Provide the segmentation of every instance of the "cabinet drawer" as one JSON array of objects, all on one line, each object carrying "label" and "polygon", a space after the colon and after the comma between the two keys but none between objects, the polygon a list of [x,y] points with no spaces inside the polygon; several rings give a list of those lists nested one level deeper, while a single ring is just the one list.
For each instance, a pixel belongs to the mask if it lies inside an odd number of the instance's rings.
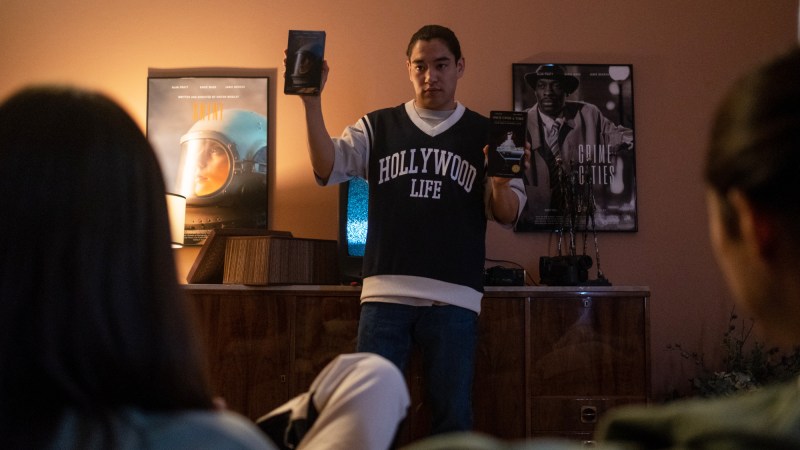
[{"label": "cabinet drawer", "polygon": [[614,407],[626,404],[647,402],[644,397],[627,397],[607,398],[589,397],[585,398],[549,397],[534,397],[531,402],[532,410],[532,419],[531,428],[534,434],[541,433],[553,435],[559,435],[565,433],[592,433],[597,422],[602,414]]}]

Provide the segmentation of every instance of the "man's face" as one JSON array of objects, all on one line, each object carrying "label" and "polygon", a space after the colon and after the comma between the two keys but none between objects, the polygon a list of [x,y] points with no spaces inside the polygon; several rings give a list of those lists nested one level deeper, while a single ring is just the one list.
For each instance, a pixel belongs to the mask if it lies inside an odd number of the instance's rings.
[{"label": "man's face", "polygon": [[418,107],[433,110],[450,110],[455,108],[455,94],[457,81],[464,73],[464,58],[456,61],[454,55],[440,38],[429,41],[420,40],[416,42],[412,49],[407,65],[409,76],[415,90],[415,102]]},{"label": "man's face", "polygon": [[553,117],[558,117],[561,113],[564,107],[566,99],[566,93],[562,83],[558,80],[542,78],[536,81],[535,93],[537,100],[539,110],[546,115]]}]

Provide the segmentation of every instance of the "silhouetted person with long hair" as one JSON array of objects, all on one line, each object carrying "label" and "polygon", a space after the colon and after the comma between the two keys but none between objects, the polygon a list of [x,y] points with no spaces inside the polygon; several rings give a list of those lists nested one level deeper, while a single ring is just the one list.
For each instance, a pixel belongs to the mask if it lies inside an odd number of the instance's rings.
[{"label": "silhouetted person with long hair", "polygon": [[[0,105],[0,204],[5,220],[0,239],[0,446],[5,448],[156,449],[195,448],[222,449],[275,449],[273,442],[252,423],[237,413],[216,409],[189,309],[179,287],[171,247],[162,174],[154,151],[131,117],[107,96],[73,88],[32,86],[13,95]],[[303,416],[308,433],[297,448],[387,448],[409,401],[402,376],[392,364],[376,356],[354,354],[335,359],[314,382],[313,391],[292,400],[270,417],[283,417],[288,425],[312,410],[318,415],[316,422]]]}]

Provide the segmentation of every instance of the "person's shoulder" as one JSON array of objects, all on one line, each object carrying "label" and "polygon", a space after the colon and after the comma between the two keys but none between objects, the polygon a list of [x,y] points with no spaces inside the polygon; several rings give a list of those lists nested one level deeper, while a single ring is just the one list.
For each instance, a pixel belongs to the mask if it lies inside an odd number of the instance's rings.
[{"label": "person's shoulder", "polygon": [[488,117],[473,110],[467,107],[464,107],[464,116],[468,116],[480,118],[487,120],[489,120]]},{"label": "person's shoulder", "polygon": [[406,111],[405,104],[400,104],[400,105],[388,107],[377,109],[367,113],[363,116],[367,121],[372,122],[376,121],[380,118],[385,118],[393,116],[402,117],[400,116],[407,115],[405,111]]},{"label": "person's shoulder", "polygon": [[109,417],[98,417],[70,409],[64,412],[54,435],[51,448],[80,448],[90,450],[108,448],[110,442],[120,443],[117,447],[122,450],[145,448],[156,450],[169,450],[177,448],[228,450],[275,450],[276,448],[253,422],[236,413],[225,411],[203,410],[193,410],[170,412],[150,412],[135,408],[122,408]]},{"label": "person's shoulder", "polygon": [[[800,411],[797,382],[793,382],[764,387],[752,392],[710,399],[698,398],[676,401],[660,406],[626,406],[610,410],[601,422],[598,435],[601,439],[610,441],[651,440],[667,440],[678,444],[694,439],[709,440],[724,436],[732,436],[740,442],[729,442],[731,448],[760,448],[746,446],[764,439],[789,439],[796,444],[800,444],[800,440],[791,435],[800,424]],[[745,447],[737,446],[744,441]]]},{"label": "person's shoulder", "polygon": [[236,413],[228,411],[193,411],[171,414],[161,414],[148,416],[140,413],[139,420],[149,424],[143,428],[151,435],[150,441],[159,443],[158,448],[211,448],[225,450],[275,450],[275,446],[267,438],[251,421]]},{"label": "person's shoulder", "polygon": [[483,125],[487,125],[488,126],[490,119],[482,114],[470,109],[465,107],[464,112],[462,118],[479,123]]}]

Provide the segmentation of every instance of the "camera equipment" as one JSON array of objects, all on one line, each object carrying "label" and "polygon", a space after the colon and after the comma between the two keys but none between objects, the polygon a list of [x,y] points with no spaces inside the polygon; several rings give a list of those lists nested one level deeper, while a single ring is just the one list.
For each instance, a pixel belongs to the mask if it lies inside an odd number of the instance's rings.
[{"label": "camera equipment", "polygon": [[[556,157],[556,171],[561,202],[560,208],[562,212],[562,224],[556,231],[558,235],[557,249],[559,255],[552,257],[540,257],[539,268],[541,283],[546,285],[554,286],[595,285],[611,285],[600,269],[600,257],[594,215],[596,208],[592,178],[591,159],[587,159],[584,163],[589,170],[584,170],[584,179],[581,184],[578,172],[579,165],[572,162],[568,173],[564,168],[563,163],[560,157]],[[589,270],[592,266],[592,258],[586,254],[587,250],[588,233],[590,222],[594,240],[596,258],[597,262],[597,280],[589,280]],[[576,231],[578,224],[578,218],[581,214],[585,220],[583,224],[583,254],[579,255],[576,250]],[[569,232],[568,255],[562,255],[562,243],[565,231]]]},{"label": "camera equipment", "polygon": [[586,255],[577,255],[573,256],[540,257],[539,270],[541,279],[541,283],[551,286],[572,286],[586,283],[588,279],[588,270],[592,265],[592,258]]}]

